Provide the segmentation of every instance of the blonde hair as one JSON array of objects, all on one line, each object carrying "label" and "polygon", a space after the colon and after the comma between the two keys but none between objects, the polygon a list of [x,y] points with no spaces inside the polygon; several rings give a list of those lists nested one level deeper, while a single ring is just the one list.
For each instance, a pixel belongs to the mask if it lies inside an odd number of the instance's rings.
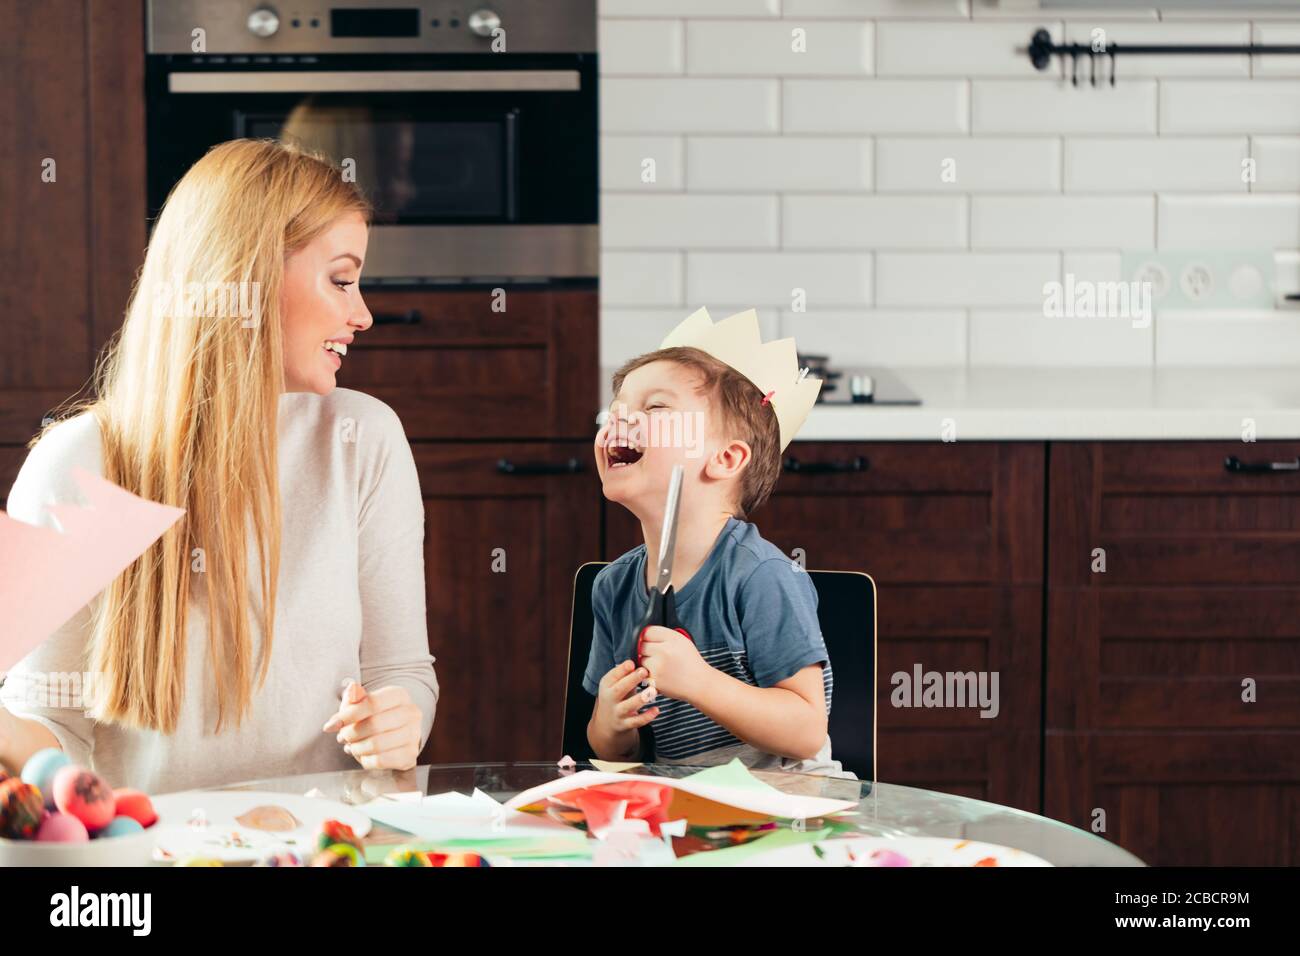
[{"label": "blonde hair", "polygon": [[[370,214],[365,198],[325,158],[272,140],[235,140],[214,147],[174,186],[159,217],[121,327],[96,370],[96,398],[73,409],[93,412],[99,425],[106,478],[141,497],[186,509],[186,515],[108,586],[94,616],[88,666],[97,675],[92,713],[97,720],[170,733],[177,727],[185,681],[186,623],[190,600],[206,600],[210,661],[218,702],[217,733],[233,715],[237,726],[249,712],[254,688],[264,682],[271,655],[280,549],[280,510],[277,456],[278,405],[284,384],[280,303],[286,257],[311,242],[345,213]],[[261,568],[256,588],[250,583],[250,535]],[[212,290],[238,290],[239,309],[226,297],[214,309]],[[254,617],[261,619],[260,661],[254,662]],[[205,588],[191,590],[191,575],[202,569]],[[196,300],[179,294],[182,287],[192,293],[208,290]]]},{"label": "blonde hair", "polygon": [[781,473],[781,451],[779,425],[774,409],[763,401],[762,391],[742,374],[704,351],[691,347],[672,347],[643,354],[628,361],[613,374],[612,393],[618,394],[626,377],[634,370],[657,361],[667,361],[699,374],[698,391],[706,396],[717,416],[714,423],[730,438],[738,438],[749,444],[752,455],[740,475],[737,499],[734,504],[737,518],[745,519],[764,503],[772,493]]}]

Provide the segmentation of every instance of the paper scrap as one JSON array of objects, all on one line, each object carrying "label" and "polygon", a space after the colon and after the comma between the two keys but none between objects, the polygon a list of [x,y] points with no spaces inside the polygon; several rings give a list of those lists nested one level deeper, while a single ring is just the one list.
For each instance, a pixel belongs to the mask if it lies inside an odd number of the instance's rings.
[{"label": "paper scrap", "polygon": [[566,775],[520,793],[506,802],[507,808],[519,808],[542,802],[552,795],[603,784],[623,784],[635,780],[665,786],[734,808],[781,818],[810,820],[858,807],[857,801],[786,793],[754,778],[743,765],[736,761],[734,766],[712,768],[685,778],[625,773],[616,774],[593,770],[583,770],[571,775]]},{"label": "paper scrap", "polygon": [[550,818],[507,809],[490,796],[477,789],[470,796],[455,791],[425,796],[416,802],[380,798],[358,807],[375,821],[425,840],[485,839],[490,840],[539,836],[568,837],[576,833],[570,826]]},{"label": "paper scrap", "polygon": [[622,762],[606,761],[595,758],[591,758],[588,762],[597,770],[609,773],[621,773],[644,765],[639,762]]},{"label": "paper scrap", "polygon": [[61,530],[28,524],[0,513],[0,615],[5,621],[0,647],[0,674],[22,659],[87,604],[168,530],[186,512],[182,509],[145,500],[79,467],[72,474],[89,505],[57,504],[47,509]]},{"label": "paper scrap", "polygon": [[800,831],[788,829],[777,830],[769,835],[757,838],[736,846],[696,853],[676,859],[672,865],[682,867],[710,867],[735,866],[751,857],[772,850],[795,845],[813,843],[823,840],[832,832],[830,828]]}]

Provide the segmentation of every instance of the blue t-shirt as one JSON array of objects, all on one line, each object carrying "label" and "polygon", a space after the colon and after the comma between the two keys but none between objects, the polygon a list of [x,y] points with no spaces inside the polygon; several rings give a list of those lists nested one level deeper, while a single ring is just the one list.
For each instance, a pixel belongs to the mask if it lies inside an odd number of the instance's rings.
[{"label": "blue t-shirt", "polygon": [[[810,665],[822,664],[827,714],[831,707],[832,671],[818,622],[816,590],[805,570],[762,537],[755,526],[732,516],[722,530],[702,566],[675,595],[677,615],[705,661],[713,667],[752,686],[771,687]],[[593,642],[582,684],[589,694],[597,695],[601,678],[618,663],[635,658],[636,630],[649,601],[645,572],[646,550],[644,543],[602,569],[595,578],[592,597],[594,618]],[[652,723],[657,760],[711,763],[700,756],[720,749],[719,760],[740,754],[743,763],[755,765],[744,753],[749,747],[690,704],[660,695],[654,703],[661,710]]]}]

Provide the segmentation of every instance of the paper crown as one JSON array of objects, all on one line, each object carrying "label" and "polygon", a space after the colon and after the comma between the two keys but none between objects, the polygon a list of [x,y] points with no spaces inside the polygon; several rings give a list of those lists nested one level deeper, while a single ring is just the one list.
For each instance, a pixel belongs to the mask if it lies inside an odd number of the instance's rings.
[{"label": "paper crown", "polygon": [[822,384],[821,379],[807,377],[807,371],[799,368],[795,340],[788,338],[762,343],[756,310],[750,309],[713,323],[706,308],[700,308],[685,319],[661,341],[660,348],[691,347],[703,351],[742,374],[754,384],[773,408],[779,424],[781,451],[785,449],[803,424],[816,401]]}]

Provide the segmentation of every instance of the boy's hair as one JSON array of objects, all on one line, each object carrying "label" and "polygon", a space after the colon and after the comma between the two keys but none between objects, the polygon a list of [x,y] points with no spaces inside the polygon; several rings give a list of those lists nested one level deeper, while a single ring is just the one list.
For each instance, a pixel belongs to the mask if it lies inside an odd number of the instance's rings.
[{"label": "boy's hair", "polygon": [[744,375],[700,349],[689,347],[672,347],[643,354],[628,361],[614,373],[612,380],[613,394],[618,394],[627,375],[640,367],[659,361],[671,362],[698,373],[701,378],[699,390],[708,396],[711,406],[719,412],[717,424],[728,437],[741,439],[749,445],[753,456],[740,475],[740,490],[736,517],[744,519],[765,502],[772,492],[781,472],[780,424],[771,405],[762,403],[762,392]]}]

